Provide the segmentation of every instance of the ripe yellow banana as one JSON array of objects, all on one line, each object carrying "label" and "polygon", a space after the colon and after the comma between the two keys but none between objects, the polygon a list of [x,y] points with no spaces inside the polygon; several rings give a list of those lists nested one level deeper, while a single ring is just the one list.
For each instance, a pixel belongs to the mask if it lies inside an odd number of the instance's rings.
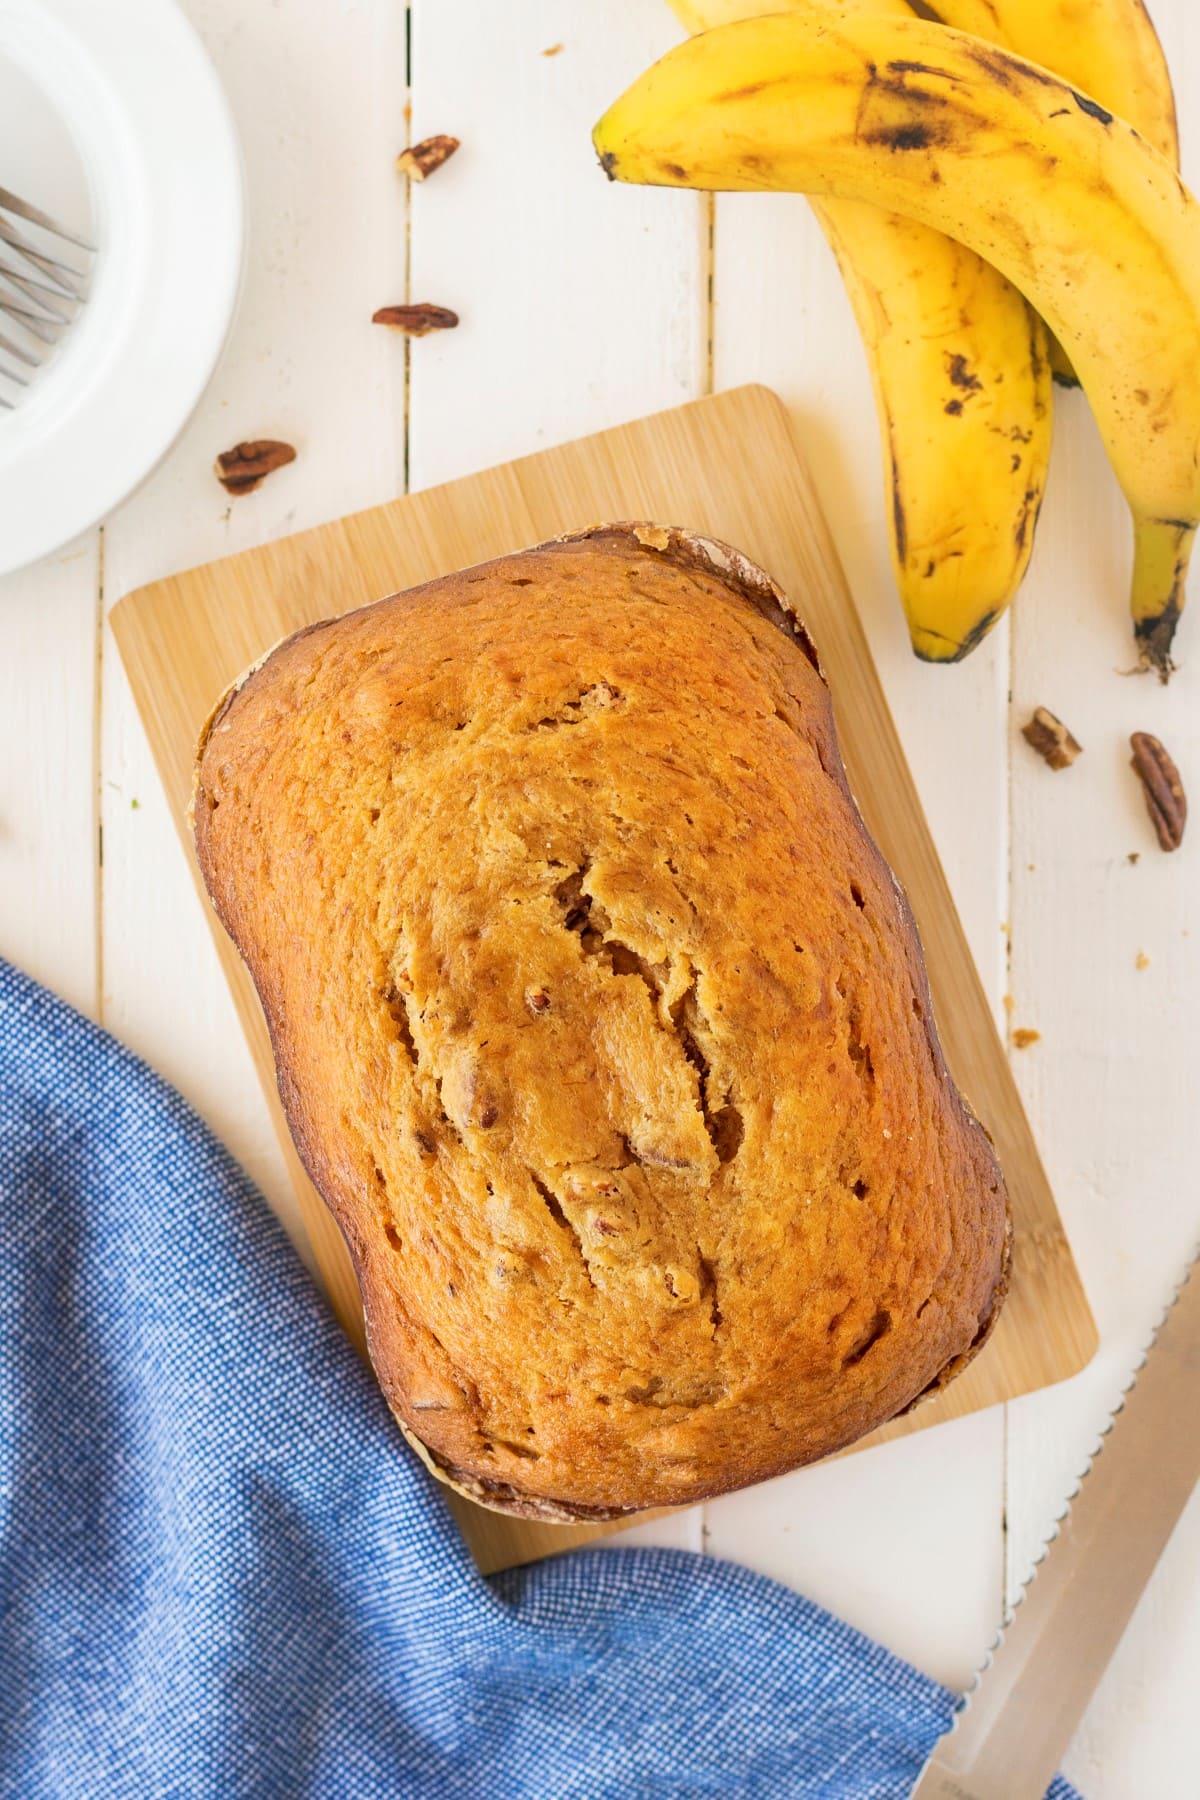
[{"label": "ripe yellow banana", "polygon": [[[1033,0],[911,0],[910,13],[991,41],[1050,70],[1133,125],[1168,161],[1179,162],[1178,126],[1170,74],[1155,28],[1142,0]],[[731,7],[721,6],[725,23],[732,14]],[[771,0],[770,11],[787,10]]]},{"label": "ripe yellow banana", "polygon": [[[970,653],[1006,609],[1026,573],[1049,463],[1052,427],[1048,334],[1010,282],[966,247],[914,220],[853,200],[812,201],[813,210],[838,260],[864,345],[879,419],[892,567],[916,656],[932,662],[957,662]],[[693,33],[772,10],[788,11],[788,0],[668,0],[681,22]],[[910,18],[908,0],[856,0],[862,12]]]},{"label": "ripe yellow banana", "polygon": [[930,662],[959,662],[981,642],[1012,599],[1026,572],[1048,471],[1053,407],[1048,335],[1042,322],[998,271],[946,235],[863,201],[814,202],[819,221],[836,255],[866,348],[879,416],[887,486],[892,561],[915,655]]},{"label": "ripe yellow banana", "polygon": [[1134,624],[1144,662],[1166,679],[1200,507],[1200,211],[1171,165],[1121,120],[1062,80],[988,43],[927,21],[860,16],[835,5],[814,3],[786,14],[726,25],[681,44],[641,77],[601,120],[594,135],[603,166],[614,179],[707,189],[800,191],[873,201],[958,238],[1005,273],[1059,335],[1079,374],[1135,521]]},{"label": "ripe yellow banana", "polygon": [[[1025,575],[1048,467],[1053,422],[1047,332],[1009,281],[970,249],[918,222],[854,200],[812,201],[814,211],[839,263],[865,348],[879,418],[892,566],[916,656],[932,662],[956,662],[973,650],[1005,610]],[[767,0],[669,0],[680,20],[692,31],[757,16]],[[857,0],[862,12],[911,18],[906,0]],[[776,11],[787,11],[786,0],[768,0]]]},{"label": "ripe yellow banana", "polygon": [[[909,11],[996,43],[1048,69],[1125,120],[1178,168],[1179,150],[1176,110],[1169,70],[1155,28],[1141,0],[1069,0],[938,0],[932,5],[913,0]],[[1055,377],[1067,385],[1077,385],[1076,373],[1056,340],[1051,341],[1051,360]],[[776,0],[771,0],[769,11],[788,10]],[[750,16],[748,7],[739,16]]]}]

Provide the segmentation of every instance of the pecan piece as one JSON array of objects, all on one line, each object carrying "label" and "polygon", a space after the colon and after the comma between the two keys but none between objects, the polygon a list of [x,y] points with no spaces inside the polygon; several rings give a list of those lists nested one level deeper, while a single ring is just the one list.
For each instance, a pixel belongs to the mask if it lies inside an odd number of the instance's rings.
[{"label": "pecan piece", "polygon": [[1031,747],[1043,758],[1052,770],[1059,771],[1070,766],[1082,752],[1082,747],[1062,721],[1044,707],[1038,706],[1027,724],[1022,727],[1022,734]]},{"label": "pecan piece", "polygon": [[384,306],[373,314],[372,322],[390,327],[410,337],[422,337],[433,332],[456,328],[460,317],[452,310],[427,303]]},{"label": "pecan piece", "polygon": [[1150,733],[1138,732],[1131,735],[1132,765],[1142,784],[1147,808],[1162,850],[1169,852],[1179,848],[1183,838],[1187,815],[1187,803],[1179,773],[1172,759],[1160,741]]},{"label": "pecan piece", "polygon": [[217,478],[230,494],[239,495],[254,491],[270,473],[296,460],[296,450],[289,444],[275,440],[251,440],[242,442],[217,457],[213,468]]},{"label": "pecan piece", "polygon": [[460,140],[453,136],[440,134],[428,137],[402,151],[397,159],[396,166],[398,171],[417,181],[423,181],[445,163],[460,146]]}]

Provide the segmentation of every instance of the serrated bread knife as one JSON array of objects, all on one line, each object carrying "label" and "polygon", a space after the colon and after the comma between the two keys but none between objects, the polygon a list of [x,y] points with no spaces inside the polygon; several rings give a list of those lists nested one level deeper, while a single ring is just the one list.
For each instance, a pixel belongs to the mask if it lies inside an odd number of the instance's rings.
[{"label": "serrated bread knife", "polygon": [[1052,1542],[951,1731],[939,1740],[912,1792],[911,1800],[1042,1800],[1053,1776],[1200,1474],[1200,1273],[1194,1261]]}]

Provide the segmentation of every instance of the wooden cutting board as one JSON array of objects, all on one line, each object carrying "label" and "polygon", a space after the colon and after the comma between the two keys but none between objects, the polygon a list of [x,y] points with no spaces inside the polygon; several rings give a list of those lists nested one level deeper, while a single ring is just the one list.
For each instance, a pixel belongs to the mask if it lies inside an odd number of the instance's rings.
[{"label": "wooden cutting board", "polygon": [[[938,1024],[950,1069],[992,1134],[1009,1182],[1015,1216],[1015,1262],[1011,1295],[987,1350],[946,1393],[865,1441],[872,1444],[1061,1380],[1080,1369],[1095,1349],[1095,1329],[1046,1177],[941,868],[873,663],[787,413],[770,390],[746,386],[369,510],[142,588],[121,600],[112,613],[114,631],[187,854],[194,868],[187,821],[194,744],[214,701],[245,668],[295,629],[462,567],[604,520],[641,520],[686,526],[728,541],[762,564],[788,592],[815,637],[833,691],[844,758],[868,825],[907,890],[924,939]],[[364,1338],[357,1289],[343,1241],[296,1159],[278,1102],[267,1032],[251,982],[204,901],[294,1181],[298,1214],[284,1222],[305,1232],[339,1319],[361,1349]],[[543,1556],[619,1528],[540,1525],[493,1514],[453,1495],[450,1501],[485,1572]]]}]

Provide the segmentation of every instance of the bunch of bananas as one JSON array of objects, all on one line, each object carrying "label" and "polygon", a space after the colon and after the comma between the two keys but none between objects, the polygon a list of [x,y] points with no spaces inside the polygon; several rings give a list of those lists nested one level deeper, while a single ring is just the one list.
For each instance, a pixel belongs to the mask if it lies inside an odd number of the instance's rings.
[{"label": "bunch of bananas", "polygon": [[951,663],[968,654],[1003,613],[1026,571],[1046,476],[1052,427],[1051,373],[1083,385],[1135,521],[1131,606],[1141,663],[1167,679],[1200,505],[1200,210],[1180,178],[1174,102],[1164,56],[1141,0],[820,0],[669,0],[693,36],[645,73],[602,118],[593,137],[607,174],[621,181],[712,190],[793,190],[809,194],[841,266],[869,357],[881,426],[895,574],[918,657]]}]

